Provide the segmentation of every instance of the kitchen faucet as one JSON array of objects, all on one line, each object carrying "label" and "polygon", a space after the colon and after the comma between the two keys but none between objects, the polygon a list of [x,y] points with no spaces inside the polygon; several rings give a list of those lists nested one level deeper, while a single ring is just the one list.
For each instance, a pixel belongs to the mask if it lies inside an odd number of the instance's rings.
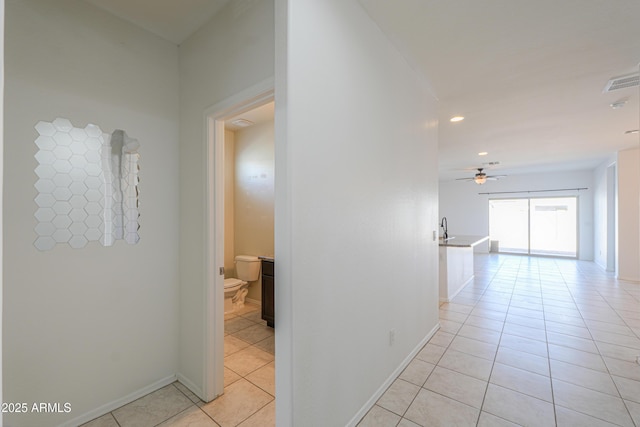
[{"label": "kitchen faucet", "polygon": [[448,238],[448,228],[447,219],[446,217],[442,217],[440,227],[444,229],[443,236],[443,241],[446,241]]}]

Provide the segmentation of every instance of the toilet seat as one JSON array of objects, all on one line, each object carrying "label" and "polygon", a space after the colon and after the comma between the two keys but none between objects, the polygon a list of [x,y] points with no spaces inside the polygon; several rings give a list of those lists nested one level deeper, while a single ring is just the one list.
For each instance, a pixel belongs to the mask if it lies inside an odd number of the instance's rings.
[{"label": "toilet seat", "polygon": [[227,278],[225,279],[224,280],[224,288],[227,289],[246,284],[246,282],[236,278]]}]

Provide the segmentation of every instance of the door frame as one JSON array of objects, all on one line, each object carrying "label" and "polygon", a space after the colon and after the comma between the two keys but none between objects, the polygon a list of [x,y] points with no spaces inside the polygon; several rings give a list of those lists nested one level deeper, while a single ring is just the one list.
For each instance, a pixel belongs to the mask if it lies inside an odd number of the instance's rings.
[{"label": "door frame", "polygon": [[274,79],[270,78],[244,90],[204,110],[205,160],[206,179],[205,188],[205,242],[204,253],[205,267],[204,302],[205,306],[204,327],[204,357],[203,400],[209,402],[224,393],[224,274],[220,269],[224,264],[224,121],[232,117],[274,101]]}]

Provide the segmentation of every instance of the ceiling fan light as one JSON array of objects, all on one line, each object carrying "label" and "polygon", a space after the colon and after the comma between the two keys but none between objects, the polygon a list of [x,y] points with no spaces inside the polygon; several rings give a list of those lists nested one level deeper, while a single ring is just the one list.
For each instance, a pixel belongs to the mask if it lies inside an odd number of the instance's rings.
[{"label": "ceiling fan light", "polygon": [[474,182],[479,185],[481,185],[485,183],[487,179],[487,177],[485,176],[477,176],[474,178]]}]

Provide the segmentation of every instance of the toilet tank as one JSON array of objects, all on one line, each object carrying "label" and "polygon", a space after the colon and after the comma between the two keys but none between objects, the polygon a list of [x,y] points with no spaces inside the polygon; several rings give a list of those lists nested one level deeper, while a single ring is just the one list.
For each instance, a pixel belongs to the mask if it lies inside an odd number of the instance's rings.
[{"label": "toilet tank", "polygon": [[238,279],[249,282],[258,280],[260,273],[261,262],[259,258],[255,256],[243,255],[237,255],[235,259],[236,274]]}]

